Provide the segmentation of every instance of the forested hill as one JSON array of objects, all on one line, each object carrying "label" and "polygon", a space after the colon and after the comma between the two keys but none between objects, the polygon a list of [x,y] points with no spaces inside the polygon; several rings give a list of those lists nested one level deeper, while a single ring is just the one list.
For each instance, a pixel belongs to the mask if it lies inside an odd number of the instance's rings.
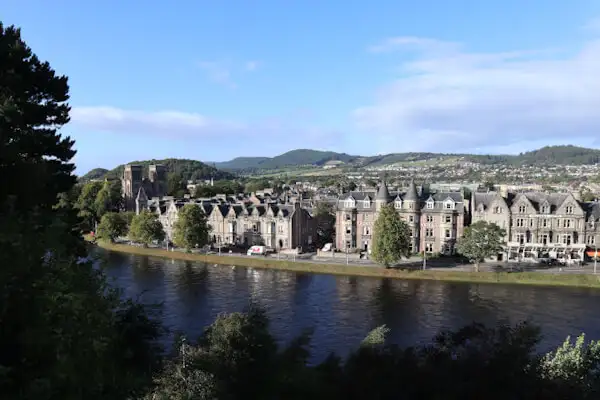
[{"label": "forested hill", "polygon": [[568,145],[562,146],[549,146],[516,155],[487,155],[471,154],[419,152],[395,153],[384,154],[375,156],[357,156],[329,151],[322,151],[302,149],[288,152],[275,157],[239,157],[229,161],[216,163],[217,167],[228,170],[235,171],[270,170],[288,167],[305,166],[309,165],[320,166],[330,161],[340,161],[344,164],[351,167],[381,166],[390,164],[432,160],[453,159],[483,164],[526,165],[532,164],[541,165],[575,165],[594,164],[600,162],[600,150]]},{"label": "forested hill", "polygon": [[275,169],[293,166],[297,166],[310,165],[319,166],[331,161],[341,161],[345,163],[354,161],[359,157],[331,151],[324,151],[305,149],[299,149],[290,151],[274,157],[240,157],[224,162],[218,162],[214,164],[219,168],[229,170],[264,170]]},{"label": "forested hill", "polygon": [[[147,176],[149,165],[156,164],[160,164],[165,166],[168,173],[173,173],[180,174],[184,180],[198,180],[214,178],[215,179],[231,179],[235,177],[232,173],[220,170],[197,160],[181,159],[166,159],[162,160],[157,160],[135,161],[130,162],[129,164],[141,165],[144,169],[144,176]],[[125,165],[120,165],[110,171],[102,168],[97,168],[90,171],[79,179],[83,182],[93,179],[116,179],[122,176]]]}]

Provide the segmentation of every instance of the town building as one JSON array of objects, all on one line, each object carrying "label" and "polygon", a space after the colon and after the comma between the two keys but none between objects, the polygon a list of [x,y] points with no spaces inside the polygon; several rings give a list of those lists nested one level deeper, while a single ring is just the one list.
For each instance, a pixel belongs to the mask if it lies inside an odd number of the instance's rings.
[{"label": "town building", "polygon": [[126,210],[130,211],[135,210],[135,200],[142,188],[146,196],[150,197],[162,197],[166,195],[168,190],[167,183],[167,173],[164,165],[150,165],[148,168],[148,176],[144,178],[144,169],[142,165],[134,165],[130,164],[125,166],[121,180],[122,184],[122,193]]},{"label": "town building", "polygon": [[236,245],[242,246],[263,245],[277,250],[306,249],[311,247],[316,237],[316,222],[307,208],[302,207],[299,201],[292,203],[282,204],[265,197],[254,194],[249,195],[227,196],[223,195],[208,199],[189,199],[157,198],[149,199],[145,192],[144,188],[140,188],[135,201],[135,208],[137,213],[146,210],[156,213],[169,241],[173,238],[174,225],[178,218],[179,210],[188,203],[201,207],[207,217],[211,229],[210,236],[211,242],[217,246]]},{"label": "town building", "polygon": [[431,192],[423,189],[417,190],[416,184],[412,180],[406,192],[390,193],[384,181],[376,192],[351,192],[341,195],[337,201],[336,222],[336,248],[353,251],[360,250],[370,252],[372,247],[374,223],[382,206],[392,202],[400,217],[405,220],[411,230],[411,251],[415,253],[423,251],[430,253],[454,254],[456,241],[463,233],[465,216],[465,203],[463,194],[459,192]]},{"label": "town building", "polygon": [[520,261],[534,261],[545,258],[564,259],[579,261],[584,260],[586,250],[595,249],[600,241],[599,221],[600,217],[600,206],[598,202],[582,202],[571,193],[553,193],[535,192],[507,193],[491,192],[483,193],[473,192],[471,206],[472,222],[482,221],[493,222],[506,231],[506,244],[504,252],[498,255],[497,260]]}]

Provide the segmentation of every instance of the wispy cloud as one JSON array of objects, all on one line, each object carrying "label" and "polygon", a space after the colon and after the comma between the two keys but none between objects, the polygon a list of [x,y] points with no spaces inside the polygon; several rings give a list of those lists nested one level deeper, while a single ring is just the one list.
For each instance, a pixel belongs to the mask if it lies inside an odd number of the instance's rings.
[{"label": "wispy cloud", "polygon": [[600,136],[600,76],[597,72],[600,65],[600,37],[581,43],[579,50],[565,49],[561,52],[542,49],[535,51],[512,51],[497,53],[470,52],[460,45],[427,38],[399,37],[385,40],[367,50],[374,53],[398,51],[402,61],[398,61],[398,78],[380,88],[373,103],[354,110],[353,115],[359,129],[368,131],[383,149],[412,150],[453,151],[469,148],[509,145],[522,142],[542,140],[550,142],[562,139],[566,142]]},{"label": "wispy cloud", "polygon": [[237,84],[232,80],[230,69],[226,67],[223,63],[212,61],[198,61],[198,67],[204,71],[207,75],[210,80],[216,83],[223,85],[232,89],[237,88]]}]

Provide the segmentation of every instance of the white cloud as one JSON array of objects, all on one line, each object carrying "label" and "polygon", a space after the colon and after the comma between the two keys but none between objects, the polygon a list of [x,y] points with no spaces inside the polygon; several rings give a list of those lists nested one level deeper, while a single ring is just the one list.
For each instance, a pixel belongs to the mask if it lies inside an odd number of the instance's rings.
[{"label": "white cloud", "polygon": [[214,82],[228,87],[232,89],[237,88],[237,85],[232,79],[230,70],[222,64],[218,62],[210,61],[200,61],[197,66],[207,73],[209,79]]},{"label": "white cloud", "polygon": [[216,121],[199,114],[174,111],[164,111],[150,112],[135,110],[126,110],[105,106],[98,107],[73,107],[71,111],[71,125],[93,131],[129,134],[154,135],[176,138],[201,135],[216,136],[224,133],[233,134],[243,132],[247,129],[247,125],[233,122],[221,121]]},{"label": "white cloud", "polygon": [[200,139],[208,143],[212,140],[227,141],[233,147],[245,147],[248,154],[256,154],[257,149],[252,147],[256,141],[260,147],[271,145],[282,151],[287,151],[295,147],[303,147],[308,143],[326,145],[336,145],[338,141],[332,143],[323,138],[339,138],[340,134],[304,124],[301,119],[292,114],[255,121],[226,121],[212,119],[200,114],[174,111],[158,111],[154,112],[122,109],[106,106],[98,107],[72,107],[70,126],[81,132],[104,132],[144,138],[151,136],[186,141]]},{"label": "white cloud", "polygon": [[408,150],[457,151],[481,147],[505,146],[523,142],[563,140],[567,143],[573,140],[600,137],[600,48],[600,39],[588,40],[574,52],[544,50],[540,51],[489,53],[468,52],[462,45],[430,39],[410,37],[390,38],[368,49],[372,53],[397,52],[402,58],[397,79],[381,87],[373,104],[356,109],[352,114],[359,128],[377,135],[380,149]]}]

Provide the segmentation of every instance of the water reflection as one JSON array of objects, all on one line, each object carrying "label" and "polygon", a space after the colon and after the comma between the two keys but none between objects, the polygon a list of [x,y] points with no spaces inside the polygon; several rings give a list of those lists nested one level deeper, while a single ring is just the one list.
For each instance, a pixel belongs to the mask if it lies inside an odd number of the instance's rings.
[{"label": "water reflection", "polygon": [[253,301],[265,308],[271,320],[271,329],[280,341],[288,341],[308,328],[313,328],[313,350],[317,359],[325,357],[331,350],[343,355],[349,350],[355,348],[369,331],[379,325],[385,324],[391,329],[389,342],[404,345],[427,342],[441,330],[458,328],[475,321],[491,324],[503,321],[516,322],[529,318],[542,327],[545,338],[541,350],[558,345],[568,335],[576,335],[583,331],[591,338],[600,338],[600,317],[593,308],[600,298],[600,291],[562,288],[490,285],[475,285],[429,281],[412,281],[302,274],[270,270],[258,270],[134,256],[100,251],[107,273],[129,298],[142,293],[142,300],[150,303],[163,302],[164,323],[173,329],[183,330],[189,337],[197,337],[210,322],[220,313],[244,310]]}]

